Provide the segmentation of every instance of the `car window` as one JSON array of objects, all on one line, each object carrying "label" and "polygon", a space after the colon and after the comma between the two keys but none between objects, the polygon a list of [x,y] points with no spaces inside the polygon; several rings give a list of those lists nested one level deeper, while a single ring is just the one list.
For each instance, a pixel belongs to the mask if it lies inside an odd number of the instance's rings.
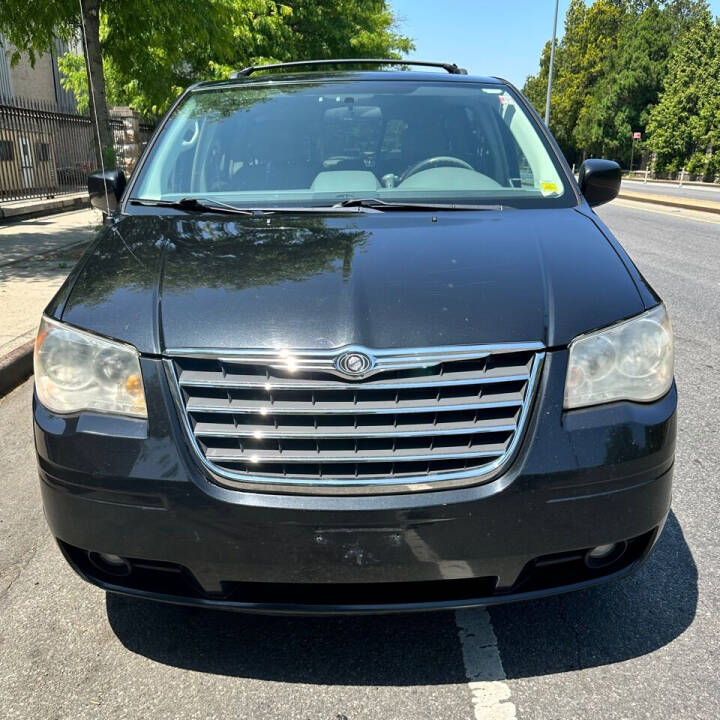
[{"label": "car window", "polygon": [[248,206],[307,204],[325,205],[348,199],[372,197],[390,201],[486,203],[495,202],[518,207],[567,205],[576,202],[555,159],[511,89],[495,84],[403,80],[395,81],[358,80],[345,82],[283,83],[209,87],[191,92],[172,115],[143,165],[131,195],[148,199],[169,200],[200,195]]}]

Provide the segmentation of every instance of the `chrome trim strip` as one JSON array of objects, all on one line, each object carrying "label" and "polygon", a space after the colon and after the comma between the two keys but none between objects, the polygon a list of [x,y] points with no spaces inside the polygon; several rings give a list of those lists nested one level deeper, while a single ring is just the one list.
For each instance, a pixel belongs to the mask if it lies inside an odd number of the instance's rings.
[{"label": "chrome trim strip", "polygon": [[365,407],[359,404],[353,407],[335,408],[328,408],[316,403],[313,407],[304,406],[299,408],[279,407],[269,404],[265,406],[216,406],[192,404],[192,397],[186,407],[189,412],[199,412],[223,414],[255,414],[264,416],[281,415],[371,415],[394,414],[416,414],[455,411],[460,411],[514,407],[518,407],[523,404],[523,400],[513,400],[493,402],[482,402],[463,404],[408,407],[410,406],[382,407]]},{"label": "chrome trim strip", "polygon": [[347,455],[332,456],[324,453],[317,453],[310,455],[287,455],[280,453],[269,455],[251,451],[247,454],[242,451],[238,451],[241,455],[223,454],[212,449],[208,454],[208,460],[221,462],[256,463],[271,463],[277,465],[298,463],[318,465],[331,464],[345,464],[384,463],[443,460],[454,459],[468,459],[482,457],[498,457],[503,455],[506,450],[490,451],[481,451],[462,453],[426,453],[411,455],[392,454],[388,455],[355,456]]},{"label": "chrome trim strip", "polygon": [[361,428],[353,432],[326,432],[332,428],[322,428],[322,431],[310,432],[263,430],[258,429],[251,431],[238,430],[232,431],[202,431],[198,432],[196,427],[193,434],[197,437],[211,437],[252,438],[260,440],[270,439],[374,439],[392,437],[402,438],[448,436],[500,432],[512,432],[516,430],[516,425],[499,425],[495,426],[485,425],[487,426],[444,429],[431,428],[424,430],[404,431],[400,430],[386,431],[373,431],[367,432]]},{"label": "chrome trim strip", "polygon": [[351,379],[364,379],[380,372],[428,367],[444,362],[477,359],[493,354],[501,354],[526,351],[538,352],[544,349],[541,342],[488,345],[444,346],[420,348],[374,349],[359,345],[348,345],[331,349],[316,350],[308,349],[273,349],[213,350],[193,348],[168,348],[164,356],[209,359],[213,359],[227,362],[264,365],[284,371],[322,371],[346,378],[334,365],[335,358],[339,355],[350,352],[363,353],[374,360],[373,367],[364,374]]},{"label": "chrome trim strip", "polygon": [[417,389],[440,387],[467,386],[485,384],[497,384],[509,382],[525,381],[529,379],[529,374],[519,374],[517,375],[500,375],[465,379],[398,383],[393,381],[368,383],[354,385],[348,382],[326,382],[318,381],[314,383],[292,382],[286,382],[282,379],[274,381],[262,381],[240,382],[225,378],[217,381],[190,380],[185,381],[180,378],[179,383],[181,387],[203,387],[253,389],[260,389],[269,391],[284,390],[346,390],[351,391],[374,390]]},{"label": "chrome trim strip", "polygon": [[[504,455],[479,468],[444,473],[439,472],[428,475],[387,478],[344,479],[322,478],[319,483],[317,478],[278,478],[226,471],[206,459],[193,433],[183,402],[172,360],[164,360],[170,390],[188,440],[193,449],[197,460],[217,483],[225,487],[254,492],[269,492],[295,494],[336,495],[400,493],[439,490],[476,485],[491,479],[511,462],[525,433],[528,416],[535,403],[537,388],[546,353],[537,351],[534,358],[530,378],[513,437]],[[515,345],[515,351],[542,349],[542,345],[537,343]]]}]

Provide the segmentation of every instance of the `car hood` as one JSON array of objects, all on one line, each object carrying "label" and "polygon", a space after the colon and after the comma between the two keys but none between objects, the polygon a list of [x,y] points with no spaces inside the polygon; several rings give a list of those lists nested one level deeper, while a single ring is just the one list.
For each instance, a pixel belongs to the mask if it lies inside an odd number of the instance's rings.
[{"label": "car hood", "polygon": [[627,265],[590,216],[573,209],[466,212],[349,214],[345,215],[296,214],[253,217],[170,215],[133,215],[105,228],[74,277],[61,316],[67,322],[133,344],[143,353],[160,354],[172,348],[333,348],[351,344],[383,348],[540,341],[547,346],[567,345],[575,336],[641,312],[645,306]]}]

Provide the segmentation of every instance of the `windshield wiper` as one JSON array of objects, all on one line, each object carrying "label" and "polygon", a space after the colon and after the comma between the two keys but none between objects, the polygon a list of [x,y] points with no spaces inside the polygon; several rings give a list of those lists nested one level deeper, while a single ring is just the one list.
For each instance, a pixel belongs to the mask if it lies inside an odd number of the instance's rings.
[{"label": "windshield wiper", "polygon": [[239,214],[251,216],[266,215],[277,213],[291,214],[296,213],[312,213],[319,214],[326,213],[375,212],[380,212],[380,210],[371,206],[352,205],[316,206],[299,206],[255,208],[243,208],[212,199],[188,197],[175,201],[139,198],[130,198],[129,202],[132,204],[155,207],[164,207],[194,212],[224,212],[230,214]]},{"label": "windshield wiper", "polygon": [[131,204],[155,207],[161,207],[170,208],[193,212],[215,212],[233,214],[238,214],[252,216],[258,214],[264,214],[264,211],[240,208],[217,201],[204,198],[187,197],[176,201],[163,200],[139,198],[130,198]]},{"label": "windshield wiper", "polygon": [[424,203],[400,202],[390,202],[382,200],[378,198],[355,198],[345,200],[333,207],[361,207],[372,208],[384,211],[402,210],[409,211],[480,211],[503,210],[503,206],[499,204],[490,205],[464,204]]},{"label": "windshield wiper", "polygon": [[280,213],[288,214],[297,213],[321,213],[333,212],[342,213],[353,212],[418,211],[476,211],[503,210],[503,205],[490,205],[392,202],[385,201],[378,198],[357,198],[347,199],[334,205],[294,207],[243,208],[216,200],[205,198],[186,197],[178,200],[166,200],[146,198],[130,198],[129,203],[136,205],[170,208],[191,212],[213,212],[253,216]]}]

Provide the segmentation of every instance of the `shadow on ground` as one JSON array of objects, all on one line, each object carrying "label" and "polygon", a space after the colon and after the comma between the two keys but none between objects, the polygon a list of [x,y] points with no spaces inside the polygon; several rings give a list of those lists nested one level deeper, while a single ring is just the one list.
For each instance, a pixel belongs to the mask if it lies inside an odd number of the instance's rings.
[{"label": "shadow on ground", "polygon": [[696,565],[677,518],[671,510],[662,534],[649,560],[638,572],[622,581],[605,585],[589,590],[557,596],[545,600],[498,607],[490,610],[506,674],[509,678],[535,676],[620,662],[650,653],[672,641],[686,630],[694,620],[698,599],[698,578]]},{"label": "shadow on ground", "polygon": [[[80,255],[83,248],[91,242],[97,231],[99,225],[86,217],[86,211],[77,211],[47,218],[28,219],[14,223],[0,223],[0,271],[6,279],[24,278],[30,275],[51,273],[58,263],[70,263],[70,268]],[[43,263],[49,266],[47,270],[38,266]]]},{"label": "shadow on ground", "polygon": [[[465,673],[453,613],[441,613],[366,617],[316,618],[267,617],[168,606],[107,594],[107,613],[112,630],[127,649],[160,663],[201,672],[292,683],[368,685],[435,685],[466,682]],[[610,664],[650,653],[672,641],[688,627],[694,618],[697,601],[697,570],[677,519],[671,514],[662,537],[648,563],[631,578],[609,585],[547,600],[509,605],[490,610],[508,677],[549,674],[582,667]]]}]

